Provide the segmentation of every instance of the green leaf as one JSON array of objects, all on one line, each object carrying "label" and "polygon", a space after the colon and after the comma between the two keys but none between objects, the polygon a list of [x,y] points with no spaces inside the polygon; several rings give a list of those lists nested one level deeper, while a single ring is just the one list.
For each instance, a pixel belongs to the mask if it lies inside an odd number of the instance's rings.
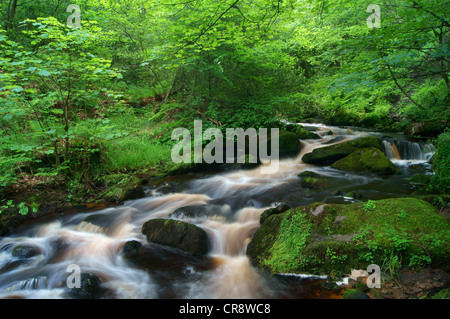
[{"label": "green leaf", "polygon": [[23,215],[23,216],[27,215],[29,211],[28,207],[21,207],[19,210],[19,214]]},{"label": "green leaf", "polygon": [[24,91],[24,89],[22,87],[18,86],[11,88],[10,91],[16,93],[20,93]]},{"label": "green leaf", "polygon": [[37,74],[41,76],[47,77],[51,75],[51,73],[49,71],[45,70],[40,70]]},{"label": "green leaf", "polygon": [[[54,114],[64,114],[64,111],[61,109],[51,109],[50,112]],[[50,134],[52,134],[51,132]]]}]

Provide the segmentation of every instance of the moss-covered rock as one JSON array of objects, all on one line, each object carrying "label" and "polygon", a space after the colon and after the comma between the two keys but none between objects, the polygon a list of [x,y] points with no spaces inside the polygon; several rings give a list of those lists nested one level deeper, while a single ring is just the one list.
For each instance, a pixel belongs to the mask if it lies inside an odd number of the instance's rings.
[{"label": "moss-covered rock", "polygon": [[345,299],[370,299],[370,297],[365,293],[357,289],[350,289],[346,291],[345,291],[342,298]]},{"label": "moss-covered rock", "polygon": [[121,203],[127,200],[143,198],[145,195],[141,179],[135,176],[118,175],[111,175],[105,178],[105,187],[104,191],[99,194],[98,198],[108,202],[112,202]]},{"label": "moss-covered rock", "polygon": [[327,176],[323,176],[317,173],[310,171],[304,171],[297,176],[301,179],[300,183],[302,187],[311,189],[316,190],[322,190],[322,189],[331,187],[333,184],[334,178]]},{"label": "moss-covered rock", "polygon": [[142,233],[146,236],[148,241],[167,246],[177,249],[190,254],[200,256],[208,253],[210,248],[210,244],[208,236],[206,232],[198,226],[178,220],[168,219],[152,219],[143,224]]},{"label": "moss-covered rock", "polygon": [[447,126],[447,121],[437,118],[425,120],[421,122],[411,123],[405,132],[406,135],[415,138],[432,138],[437,136],[444,131]]},{"label": "moss-covered rock", "polygon": [[286,131],[294,133],[297,137],[297,138],[302,140],[305,139],[319,139],[322,137],[321,136],[306,129],[301,125],[294,124],[290,124],[286,126]]},{"label": "moss-covered rock", "polygon": [[292,208],[288,205],[284,203],[274,208],[270,208],[266,210],[261,214],[260,219],[260,224],[263,224],[267,218],[275,214],[280,214]]},{"label": "moss-covered rock", "polygon": [[333,168],[345,171],[362,172],[369,172],[381,175],[391,175],[400,172],[398,168],[384,155],[382,151],[376,148],[371,147],[358,150],[353,152],[344,158],[339,160],[332,164],[332,168]]},{"label": "moss-covered rock", "polygon": [[[254,265],[272,273],[308,273],[316,275],[336,275],[349,274],[352,269],[365,269],[367,265],[373,263],[381,265],[392,258],[399,258],[404,265],[420,267],[429,265],[444,269],[449,267],[450,225],[429,203],[413,198],[396,198],[363,203],[345,204],[323,204],[317,203],[292,209],[286,212],[268,217],[253,237],[247,248],[247,254]],[[323,208],[317,213],[318,206]]]},{"label": "moss-covered rock", "polygon": [[298,174],[298,177],[302,178],[313,177],[320,177],[321,175],[315,172],[311,171],[303,171],[302,173]]},{"label": "moss-covered rock", "polygon": [[307,177],[303,179],[302,179],[301,183],[302,187],[307,188],[318,190],[322,189],[331,185],[331,183],[327,178],[319,177]]},{"label": "moss-covered rock", "polygon": [[438,293],[431,297],[431,299],[450,299],[450,288],[446,288],[439,291]]},{"label": "moss-covered rock", "polygon": [[[301,145],[298,137],[294,133],[290,132],[280,132],[279,137],[279,155],[280,159],[285,158],[289,158],[297,156],[300,153],[301,149]],[[271,145],[271,141],[269,138],[268,145],[269,150]]]},{"label": "moss-covered rock", "polygon": [[418,174],[414,174],[412,177],[408,178],[409,183],[414,186],[425,186],[429,184],[431,180],[431,175],[429,175],[417,173]]},{"label": "moss-covered rock", "polygon": [[438,137],[436,147],[437,145],[436,152],[433,162],[433,169],[435,173],[431,179],[430,188],[434,193],[438,192],[444,194],[450,194],[450,132],[445,132]]},{"label": "moss-covered rock", "polygon": [[315,149],[310,153],[306,154],[302,157],[303,162],[311,164],[324,166],[333,164],[335,162],[343,158],[360,149],[373,147],[382,151],[383,147],[380,139],[376,137],[365,137],[325,147]]}]

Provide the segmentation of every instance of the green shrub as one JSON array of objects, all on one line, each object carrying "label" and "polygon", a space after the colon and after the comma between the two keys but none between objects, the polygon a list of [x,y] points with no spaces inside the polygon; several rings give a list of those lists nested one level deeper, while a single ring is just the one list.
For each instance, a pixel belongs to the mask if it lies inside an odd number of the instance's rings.
[{"label": "green shrub", "polygon": [[450,193],[450,132],[445,132],[438,137],[436,145],[437,150],[434,158],[433,167],[435,174],[431,179],[431,182],[429,188],[430,191],[438,192],[443,194]]}]

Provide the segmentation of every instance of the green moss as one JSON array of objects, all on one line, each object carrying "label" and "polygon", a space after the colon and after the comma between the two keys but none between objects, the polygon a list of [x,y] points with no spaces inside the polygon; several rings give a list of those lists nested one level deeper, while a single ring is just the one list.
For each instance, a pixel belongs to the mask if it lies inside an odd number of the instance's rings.
[{"label": "green moss", "polygon": [[370,172],[382,175],[389,175],[394,174],[399,172],[399,169],[378,149],[371,147],[373,148],[366,148],[355,151],[346,157],[333,163],[331,167],[341,170],[347,171]]},{"label": "green moss", "polygon": [[450,194],[450,132],[445,133],[440,135],[437,141],[436,145],[437,147],[435,157],[434,155],[433,167],[435,174],[431,179],[429,190],[436,193],[437,192],[444,194]]},{"label": "green moss", "polygon": [[415,174],[407,180],[412,184],[410,185],[419,186],[425,186],[429,184],[431,180],[431,176],[430,175],[422,174]]},{"label": "green moss", "polygon": [[368,295],[361,291],[356,289],[350,289],[346,291],[345,292],[343,295],[343,299],[370,299],[368,296]]},{"label": "green moss", "polygon": [[319,177],[320,175],[320,174],[310,171],[305,171],[301,173],[297,176],[302,178],[311,177]]},{"label": "green moss", "polygon": [[311,230],[311,226],[304,213],[299,213],[292,212],[284,214],[281,220],[278,235],[270,251],[270,257],[263,262],[263,265],[269,267],[272,271],[281,272],[285,272],[291,269],[300,267],[298,257],[302,249],[306,246]]},{"label": "green moss", "polygon": [[381,142],[378,138],[374,137],[364,137],[334,145],[318,148],[314,150],[310,153],[304,155],[302,159],[305,163],[320,165],[330,165],[339,160],[362,148],[369,148],[373,147],[381,151],[383,148]]},{"label": "green moss", "polygon": [[322,189],[331,185],[331,183],[327,178],[317,177],[305,177],[301,182],[302,187],[308,188],[315,189],[317,190]]},{"label": "green moss", "polygon": [[447,289],[443,289],[433,296],[431,299],[450,299],[450,288],[445,288]]},{"label": "green moss", "polygon": [[[294,157],[298,155],[300,153],[301,149],[301,145],[298,137],[294,133],[290,132],[280,132],[279,139],[279,154],[280,158],[285,158]],[[269,148],[270,150],[271,141],[268,141]]]},{"label": "green moss", "polygon": [[120,203],[126,200],[142,198],[145,194],[142,185],[142,180],[135,176],[130,176],[119,174],[109,175],[104,178],[105,184],[105,190],[98,195],[98,199],[101,199],[107,201]]},{"label": "green moss", "polygon": [[271,216],[267,220],[256,233],[249,245],[248,254],[254,264],[271,272],[285,272],[323,274],[348,274],[354,268],[365,268],[370,263],[384,265],[389,258],[397,257],[405,265],[420,267],[431,265],[445,269],[449,264],[450,227],[447,221],[437,213],[433,206],[426,202],[412,198],[397,198],[344,205],[332,204],[324,206],[322,212],[314,216],[318,204],[293,209],[285,213]]},{"label": "green moss", "polygon": [[293,133],[297,136],[297,138],[302,140],[305,139],[319,139],[322,137],[306,129],[301,125],[289,124],[291,125],[287,125],[286,130]]}]

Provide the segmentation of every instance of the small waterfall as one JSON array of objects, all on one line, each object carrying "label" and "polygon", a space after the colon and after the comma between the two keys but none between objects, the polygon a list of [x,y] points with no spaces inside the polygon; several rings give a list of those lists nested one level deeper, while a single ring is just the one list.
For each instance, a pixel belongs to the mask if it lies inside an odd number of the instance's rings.
[{"label": "small waterfall", "polygon": [[433,156],[435,152],[435,148],[432,144],[421,142],[412,142],[407,140],[403,140],[390,138],[382,140],[385,151],[386,156],[393,160],[402,160],[425,161],[429,161]]}]

